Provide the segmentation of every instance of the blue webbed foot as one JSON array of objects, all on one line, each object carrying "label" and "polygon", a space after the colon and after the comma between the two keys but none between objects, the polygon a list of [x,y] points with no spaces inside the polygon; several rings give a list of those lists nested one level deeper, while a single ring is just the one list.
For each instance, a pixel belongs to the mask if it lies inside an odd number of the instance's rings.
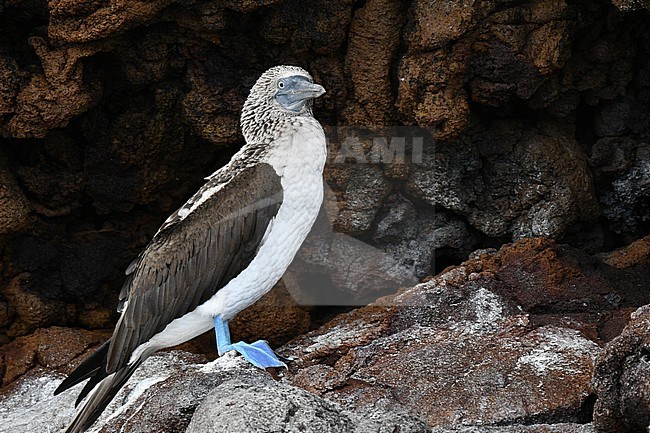
[{"label": "blue webbed foot", "polygon": [[234,350],[241,354],[246,360],[257,367],[265,369],[271,367],[283,367],[287,368],[286,364],[273,352],[266,341],[260,340],[250,344],[243,342],[231,343],[228,322],[223,320],[220,316],[216,316],[214,320],[219,356],[231,350]]},{"label": "blue webbed foot", "polygon": [[251,344],[240,342],[235,343],[231,345],[232,349],[243,355],[244,358],[257,367],[265,369],[271,367],[283,367],[287,368],[286,364],[279,359],[269,346],[267,342],[262,340],[259,340]]}]

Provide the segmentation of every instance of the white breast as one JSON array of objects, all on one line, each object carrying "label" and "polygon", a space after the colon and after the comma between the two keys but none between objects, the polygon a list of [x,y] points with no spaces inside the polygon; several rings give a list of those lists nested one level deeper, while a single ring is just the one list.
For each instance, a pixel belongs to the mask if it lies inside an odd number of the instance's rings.
[{"label": "white breast", "polygon": [[282,141],[276,144],[265,160],[272,166],[280,177],[283,189],[283,201],[256,256],[248,267],[221,289],[208,301],[198,308],[199,312],[213,317],[219,314],[228,321],[239,312],[251,305],[272,288],[285,272],[311,228],[318,214],[323,198],[323,182],[322,173],[326,158],[326,140],[320,124],[311,118],[292,134],[287,134]]}]

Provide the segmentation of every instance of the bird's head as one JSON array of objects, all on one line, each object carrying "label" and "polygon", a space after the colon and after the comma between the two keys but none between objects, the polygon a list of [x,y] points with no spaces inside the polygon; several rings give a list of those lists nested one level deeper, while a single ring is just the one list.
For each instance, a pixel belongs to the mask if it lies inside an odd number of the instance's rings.
[{"label": "bird's head", "polygon": [[266,71],[257,81],[252,88],[242,110],[241,122],[244,135],[248,141],[255,140],[252,128],[257,125],[264,128],[271,127],[268,122],[281,121],[298,116],[312,116],[312,100],[326,92],[321,85],[315,84],[309,73],[300,67],[290,66],[276,66]]}]

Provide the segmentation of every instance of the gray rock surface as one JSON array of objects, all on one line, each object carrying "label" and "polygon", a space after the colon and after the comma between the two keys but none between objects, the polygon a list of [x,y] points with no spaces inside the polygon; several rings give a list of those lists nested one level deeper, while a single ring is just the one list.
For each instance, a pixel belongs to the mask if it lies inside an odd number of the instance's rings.
[{"label": "gray rock surface", "polygon": [[522,426],[477,427],[468,427],[452,428],[448,429],[444,428],[433,428],[430,433],[597,433],[592,424],[563,424],[541,424]]},{"label": "gray rock surface", "polygon": [[224,382],[210,393],[197,409],[187,429],[187,433],[200,433],[207,432],[220,433],[239,432],[262,433],[280,432],[295,433],[303,432],[307,433],[316,432],[347,433],[352,431],[354,423],[350,417],[343,414],[340,407],[305,391],[286,384],[276,382],[268,376],[257,375],[249,378],[234,378]]},{"label": "gray rock surface", "polygon": [[[27,225],[27,217],[30,210],[28,202],[17,182],[6,168],[6,161],[0,156],[0,234],[5,234],[19,231]],[[0,101],[0,116],[2,108]],[[0,68],[2,67],[0,62]]]},{"label": "gray rock surface", "polygon": [[612,221],[612,226],[617,232],[622,233],[633,231],[650,221],[650,145],[646,143],[638,143],[632,148],[634,155],[627,163],[628,167],[624,169],[613,170],[608,173],[615,178],[601,195],[601,200],[603,207],[603,214]]},{"label": "gray rock surface", "polygon": [[650,427],[650,305],[646,305],[633,313],[631,321],[621,334],[607,345],[596,361],[593,383],[594,389],[598,397],[594,412],[594,423],[599,433],[614,433],[641,432]]},{"label": "gray rock surface", "polygon": [[[150,357],[122,389],[97,422],[88,432],[93,433],[120,431],[121,427],[128,428],[130,432],[139,432],[164,431],[168,432],[183,431],[189,421],[189,417],[198,403],[196,395],[201,394],[200,400],[207,394],[209,385],[219,383],[219,372],[229,371],[238,366],[237,361],[230,357],[225,357],[213,366],[211,372],[217,372],[215,381],[210,382],[205,379],[212,376],[199,374],[203,369],[202,357],[181,352],[169,352]],[[56,397],[52,393],[65,376],[42,369],[37,369],[24,376],[13,386],[11,392],[0,397],[0,433],[13,433],[58,432],[69,424],[75,413],[74,402],[81,386],[80,384]],[[164,390],[168,380],[181,377],[185,380],[180,387],[167,389],[167,393],[154,391]],[[188,376],[194,377],[195,381],[188,380]],[[144,408],[145,415],[138,411]],[[152,404],[143,405],[146,400]],[[179,416],[184,413],[186,418]],[[164,406],[163,401],[169,406]]]},{"label": "gray rock surface", "polygon": [[[374,245],[345,234],[335,232],[329,218],[331,212],[321,212],[314,226],[282,280],[285,285],[298,304],[304,305],[329,306],[334,305],[361,306],[366,305],[379,297],[393,293],[399,287],[411,287],[417,283],[416,266],[400,257],[398,251],[392,250],[383,245]],[[429,258],[433,252],[428,250]],[[428,247],[422,246],[421,251]]]},{"label": "gray rock surface", "polygon": [[[379,407],[362,412],[355,412],[336,403],[322,398],[292,385],[285,381],[277,381],[267,373],[250,367],[237,358],[238,368],[231,370],[227,378],[217,385],[197,407],[187,428],[186,433],[223,432],[271,433],[275,432],[292,433],[370,433],[399,431],[405,433],[427,433],[427,425],[412,415],[383,409]],[[201,371],[209,370],[212,364],[208,364]],[[143,409],[144,414],[149,413],[153,409]]]},{"label": "gray rock surface", "polygon": [[[277,381],[268,373],[253,367],[232,353],[206,364],[202,358],[179,351],[156,354],[148,359],[119,393],[88,433],[111,433],[115,432],[146,433],[156,432],[173,433],[236,432],[259,433],[265,432],[312,433],[368,433],[399,430],[405,433],[427,433],[427,425],[413,415],[376,408],[362,412],[355,412],[283,381]],[[75,412],[74,403],[79,386],[56,397],[52,394],[64,376],[42,369],[36,369],[21,378],[5,396],[0,397],[0,433],[57,433],[69,423]]]},{"label": "gray rock surface", "polygon": [[[642,431],[648,423],[648,306],[638,310],[623,334],[602,350],[598,344],[617,327],[601,317],[613,317],[619,325],[627,308],[608,311],[609,294],[645,286],[637,276],[649,262],[646,240],[611,254],[607,260],[615,269],[586,254],[544,239],[528,239],[494,250],[478,251],[460,266],[451,268],[428,281],[346,313],[278,349],[281,354],[294,357],[288,371],[280,370],[278,380],[230,353],[208,364],[202,357],[178,351],[154,355],[138,371],[110,405],[91,433],[129,432],[133,433],[202,431],[394,433],[447,432],[482,433],[576,433]],[[27,358],[16,356],[10,365],[13,372],[21,359],[39,358],[38,367],[12,384],[10,392],[0,398],[0,433],[56,432],[72,418],[75,389],[55,398],[50,394],[62,378],[51,370],[61,368],[64,359],[75,359],[96,336],[79,340],[69,355],[48,353],[47,338],[71,339],[71,330],[53,329],[23,344]],[[599,397],[593,415],[594,389]]]},{"label": "gray rock surface", "polygon": [[452,251],[456,251],[459,256],[466,257],[476,240],[464,221],[452,213],[443,209],[433,212],[419,209],[408,199],[400,195],[392,195],[387,201],[385,207],[386,213],[379,219],[373,238],[377,245],[395,258],[400,265],[412,271],[419,279],[429,275],[435,260],[436,250]]},{"label": "gray rock surface", "polygon": [[[540,236],[555,238],[562,237],[572,221],[588,219],[597,212],[596,198],[588,174],[587,162],[577,142],[566,138],[562,125],[550,123],[540,125],[526,134],[512,133],[522,125],[507,121],[496,121],[486,130],[466,141],[456,141],[428,149],[421,164],[414,164],[407,184],[409,192],[428,203],[463,215],[474,228],[491,237],[510,235],[515,239]],[[486,163],[482,162],[485,157],[492,159]]]},{"label": "gray rock surface", "polygon": [[32,433],[36,432],[49,433],[56,433],[67,424],[74,414],[74,403],[76,396],[70,392],[55,398],[52,394],[58,385],[63,379],[62,375],[39,369],[31,371],[29,375],[23,376],[10,390],[0,397],[0,433]]},{"label": "gray rock surface", "polygon": [[368,306],[338,317],[321,328],[295,340],[286,347],[284,354],[297,358],[288,378],[295,384],[350,409],[361,411],[380,405],[388,409],[411,413],[435,428],[468,425],[519,425],[522,421],[548,424],[588,421],[593,363],[600,350],[599,346],[575,330],[559,324],[538,327],[531,324],[528,315],[517,305],[496,294],[502,284],[491,271],[480,272],[477,262],[450,270],[429,281]]}]

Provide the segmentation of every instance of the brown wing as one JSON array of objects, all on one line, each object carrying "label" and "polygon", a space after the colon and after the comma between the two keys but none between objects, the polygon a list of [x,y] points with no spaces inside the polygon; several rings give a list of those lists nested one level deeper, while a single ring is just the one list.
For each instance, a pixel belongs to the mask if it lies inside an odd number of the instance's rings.
[{"label": "brown wing", "polygon": [[182,208],[168,220],[140,256],[129,268],[130,274],[122,292],[127,298],[122,300],[122,315],[116,326],[108,351],[106,370],[109,374],[125,366],[136,348],[162,330],[172,321],[195,309],[249,265],[260,245],[269,224],[276,214],[282,201],[282,190],[280,179],[269,164],[258,164],[244,169],[221,186],[219,190],[184,217],[182,215],[200,201],[203,193],[215,186],[209,182]]}]

